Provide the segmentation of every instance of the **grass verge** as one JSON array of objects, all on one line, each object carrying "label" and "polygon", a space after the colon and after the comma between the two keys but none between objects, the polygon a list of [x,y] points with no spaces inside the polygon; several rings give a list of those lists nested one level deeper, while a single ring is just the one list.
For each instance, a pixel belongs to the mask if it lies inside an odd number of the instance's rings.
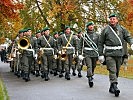
[{"label": "grass verge", "polygon": [[3,82],[2,78],[0,76],[0,100],[9,100],[9,97],[7,91]]}]

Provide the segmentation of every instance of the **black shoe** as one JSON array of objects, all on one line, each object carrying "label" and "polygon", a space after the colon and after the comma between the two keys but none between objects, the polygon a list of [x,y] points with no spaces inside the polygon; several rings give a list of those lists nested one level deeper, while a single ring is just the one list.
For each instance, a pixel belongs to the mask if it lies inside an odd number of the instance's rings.
[{"label": "black shoe", "polygon": [[20,78],[21,76],[21,71],[18,71],[17,73],[17,77]]},{"label": "black shoe", "polygon": [[78,74],[79,79],[80,78],[82,77],[81,72],[78,73]]},{"label": "black shoe", "polygon": [[74,76],[78,75],[74,72],[71,74]]},{"label": "black shoe", "polygon": [[91,76],[90,78],[89,76],[88,81],[90,88],[93,87],[94,84]]},{"label": "black shoe", "polygon": [[69,73],[66,73],[65,75],[65,79],[70,80],[70,77]]},{"label": "black shoe", "polygon": [[54,71],[52,70],[51,69],[50,74],[54,74]]},{"label": "black shoe", "polygon": [[35,76],[36,74],[36,77],[40,76],[39,70],[37,70]]},{"label": "black shoe", "polygon": [[41,78],[44,78],[44,74],[43,75],[42,73]]},{"label": "black shoe", "polygon": [[29,73],[25,73],[25,82],[31,81],[30,80]]},{"label": "black shoe", "polygon": [[45,76],[43,77],[45,77],[45,81],[48,81],[50,79],[47,72],[46,74],[45,72]]},{"label": "black shoe", "polygon": [[58,74],[56,70],[54,73],[54,76],[57,76]]},{"label": "black shoe", "polygon": [[60,73],[59,76],[61,79],[63,77],[63,73]]},{"label": "black shoe", "polygon": [[117,86],[117,82],[115,82],[113,83],[114,93],[116,97],[118,97],[120,92],[120,91]]},{"label": "black shoe", "polygon": [[113,84],[111,83],[109,90],[110,93],[114,94],[115,92],[114,87],[113,89]]}]

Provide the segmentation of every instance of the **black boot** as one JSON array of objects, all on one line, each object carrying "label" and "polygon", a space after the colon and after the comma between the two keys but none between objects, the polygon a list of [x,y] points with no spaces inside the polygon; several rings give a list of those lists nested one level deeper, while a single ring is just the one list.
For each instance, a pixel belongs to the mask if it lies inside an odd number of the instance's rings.
[{"label": "black boot", "polygon": [[114,93],[117,98],[119,95],[120,91],[117,86],[118,83],[116,82],[113,83]]},{"label": "black boot", "polygon": [[113,83],[111,83],[109,90],[109,92],[114,94],[115,92],[113,85]]},{"label": "black boot", "polygon": [[41,71],[41,78],[44,78],[45,76],[43,71]]},{"label": "black boot", "polygon": [[92,86],[94,85],[92,77],[88,77],[88,82],[90,87],[94,87]]},{"label": "black boot", "polygon": [[70,77],[69,72],[66,72],[65,77],[65,79],[70,80]]},{"label": "black boot", "polygon": [[30,80],[29,73],[25,73],[25,82],[31,81]]},{"label": "black boot", "polygon": [[60,79],[61,78],[63,77],[63,73],[61,71],[59,74]]},{"label": "black boot", "polygon": [[39,70],[36,70],[36,77],[40,76]]},{"label": "black boot", "polygon": [[17,73],[17,77],[20,78],[21,77],[21,73],[20,69]]},{"label": "black boot", "polygon": [[45,76],[43,77],[45,77],[45,81],[48,81],[50,79],[47,72],[46,74],[45,72]]},{"label": "black boot", "polygon": [[73,70],[72,75],[75,76],[77,75],[75,71],[76,70]]},{"label": "black boot", "polygon": [[57,76],[58,75],[57,70],[54,70],[54,76]]},{"label": "black boot", "polygon": [[78,73],[78,77],[81,78],[82,76],[80,70]]}]

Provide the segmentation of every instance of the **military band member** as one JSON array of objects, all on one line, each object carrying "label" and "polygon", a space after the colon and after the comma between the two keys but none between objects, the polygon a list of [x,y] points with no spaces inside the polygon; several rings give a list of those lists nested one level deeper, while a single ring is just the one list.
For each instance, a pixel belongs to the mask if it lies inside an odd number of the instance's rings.
[{"label": "military band member", "polygon": [[72,62],[72,58],[73,60],[74,56],[78,50],[78,44],[77,37],[72,34],[70,26],[66,26],[64,32],[64,34],[60,35],[59,39],[57,40],[59,41],[58,44],[58,45],[59,52],[62,56],[63,52],[65,56],[66,55],[64,62],[65,75],[65,79],[70,80],[70,68],[72,68],[73,72],[71,73],[75,76],[76,75],[75,71],[75,67],[73,63]]},{"label": "military band member", "polygon": [[61,65],[60,64],[61,62],[59,58],[58,51],[58,41],[59,35],[57,31],[55,32],[54,32],[53,36],[54,40],[55,52],[55,56],[53,60],[54,72],[54,76],[58,75],[58,71],[59,71]]},{"label": "military band member", "polygon": [[27,37],[29,40],[29,44],[30,44],[28,48],[23,50],[22,57],[22,64],[24,68],[24,75],[23,80],[24,78],[26,82],[29,81],[30,81],[30,77],[31,67],[33,67],[33,65],[32,65],[34,60],[34,56],[35,58],[37,54],[36,54],[38,47],[37,42],[32,36],[32,31],[29,27],[27,30],[27,32],[25,32],[25,36],[23,37]]},{"label": "military band member", "polygon": [[[93,77],[92,77],[94,74],[94,69],[95,69],[99,54],[98,53],[98,46],[97,48],[98,43],[98,39],[99,35],[95,33],[97,32],[94,31],[94,23],[95,22],[91,21],[89,22],[88,22],[86,26],[86,30],[87,32],[83,34],[80,42],[81,43],[80,46],[81,46],[80,49],[81,50],[83,49],[83,56],[86,58],[84,58],[86,66],[87,66],[87,74],[88,82],[90,87],[93,87]],[[81,53],[81,51],[79,52]]]},{"label": "military band member", "polygon": [[[33,59],[35,60],[34,63],[35,69],[35,73],[36,77],[40,76],[41,63],[40,59]],[[40,39],[42,35],[41,36],[41,31],[39,29],[36,33],[36,37],[35,35],[37,43],[39,45]],[[38,50],[37,51],[38,54],[39,52],[39,50]],[[39,48],[38,46],[38,49],[39,49]]]},{"label": "military band member", "polygon": [[54,50],[54,39],[51,35],[50,37],[50,28],[46,27],[42,30],[42,32],[43,34],[41,38],[40,39],[39,47],[42,51],[43,53],[41,59],[42,60],[41,67],[41,75],[42,73],[41,77],[46,79],[44,80],[47,81],[50,79],[48,73],[49,75],[49,71],[52,70],[53,66],[53,62]]},{"label": "military band member", "polygon": [[[124,51],[123,47],[124,41],[128,42],[131,46],[132,51],[133,49],[133,38],[131,38],[131,36],[129,32],[122,26],[118,23],[118,18],[117,14],[111,14],[109,17],[109,24],[102,30],[99,41],[98,45],[99,55],[100,53],[99,60],[102,64],[105,60],[107,68],[108,72],[109,70],[109,75],[110,85],[109,92],[115,94],[116,98],[117,96],[118,98],[120,91],[117,86],[118,84],[118,79],[119,75],[120,67],[122,63],[122,58],[124,53],[122,52]],[[103,49],[105,49],[104,51],[103,53]]]}]

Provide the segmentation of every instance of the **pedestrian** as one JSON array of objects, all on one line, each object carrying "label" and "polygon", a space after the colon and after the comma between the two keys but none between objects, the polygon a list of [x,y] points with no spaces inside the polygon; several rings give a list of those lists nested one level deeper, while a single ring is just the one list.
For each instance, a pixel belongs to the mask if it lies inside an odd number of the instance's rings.
[{"label": "pedestrian", "polygon": [[120,67],[122,63],[122,58],[124,54],[124,50],[123,47],[124,41],[125,41],[131,45],[131,49],[133,50],[133,38],[131,38],[131,36],[129,32],[128,32],[126,28],[125,28],[121,25],[119,23],[118,15],[116,14],[111,14],[109,17],[109,24],[102,30],[99,40],[98,44],[99,56],[100,54],[99,59],[99,60],[102,64],[105,60],[107,68],[108,72],[109,70],[109,75],[110,85],[109,92],[115,94],[116,98],[117,96],[118,98],[120,91],[117,86],[118,84],[118,79],[119,75]]}]

